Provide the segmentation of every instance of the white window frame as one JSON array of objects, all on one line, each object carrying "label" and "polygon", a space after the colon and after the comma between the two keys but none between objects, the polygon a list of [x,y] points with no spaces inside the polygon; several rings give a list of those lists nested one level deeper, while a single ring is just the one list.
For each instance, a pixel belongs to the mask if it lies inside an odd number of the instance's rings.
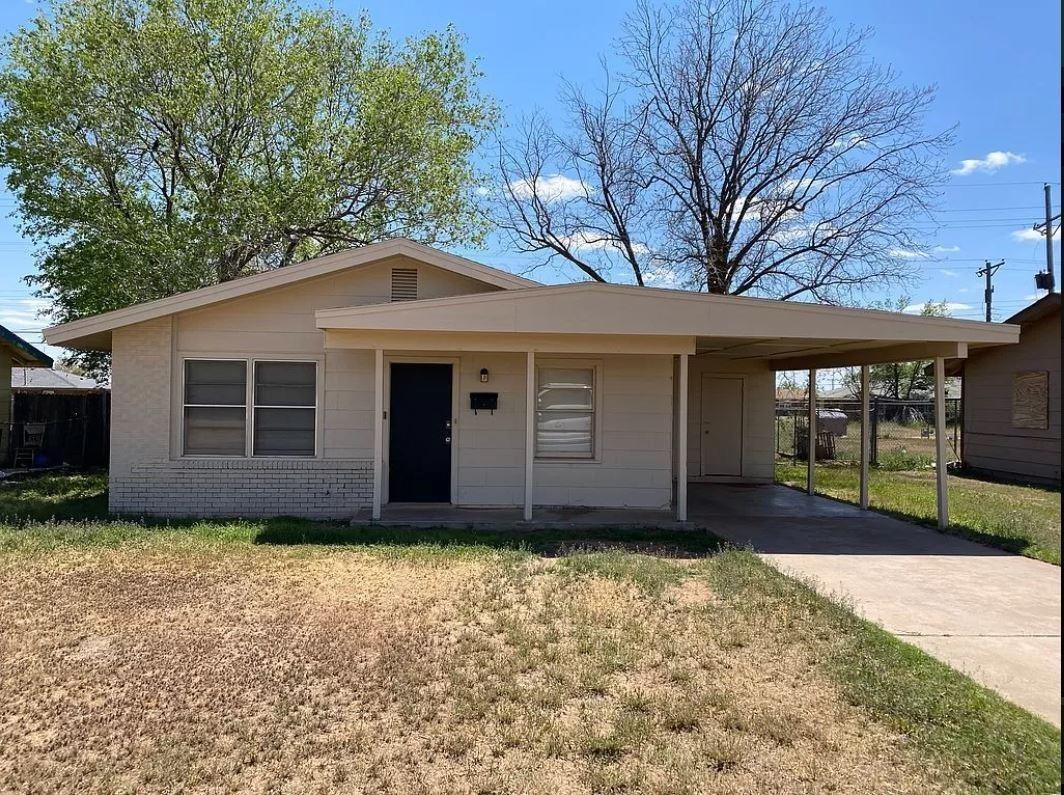
[{"label": "white window frame", "polygon": [[[262,355],[257,357],[188,354],[180,357],[180,409],[176,443],[182,459],[208,459],[241,460],[246,459],[287,461],[320,459],[322,447],[321,414],[323,360],[319,358]],[[313,406],[258,406],[262,408],[297,408],[314,410],[314,452],[312,456],[292,455],[254,455],[255,366],[257,362],[308,363],[315,365],[315,398]],[[185,406],[235,408],[235,405],[185,404],[187,370],[185,363],[189,361],[244,362],[246,375],[244,408],[245,414],[245,444],[243,453],[230,455],[185,453]]]},{"label": "white window frame", "polygon": [[[191,356],[182,358],[180,367],[181,375],[180,397],[181,401],[179,444],[182,458],[237,459],[247,455],[247,444],[249,417],[249,401],[247,375],[248,371],[247,359],[236,357],[218,357]],[[242,408],[244,412],[245,434],[245,448],[244,455],[237,454],[186,453],[186,411],[188,407],[203,408]],[[224,362],[239,362],[245,365],[245,395],[243,404],[204,404],[187,402],[187,362],[207,362],[209,361]]]},{"label": "white window frame", "polygon": [[[542,359],[536,356],[535,369],[535,388],[537,397],[540,387],[540,378],[542,369],[588,369],[592,370],[591,447],[590,454],[554,455],[541,454],[537,448],[534,452],[534,460],[538,462],[583,464],[600,462],[600,449],[603,407],[602,390],[602,360],[554,358],[556,359]],[[532,415],[537,426],[534,430],[534,439],[538,437],[538,417],[540,410],[534,405]]]},{"label": "white window frame", "polygon": [[[247,442],[246,449],[249,457],[264,459],[275,458],[284,460],[317,458],[319,454],[319,436],[318,432],[319,410],[318,388],[320,381],[319,362],[313,359],[277,358],[256,358],[249,360],[249,395],[251,410],[251,418],[247,430]],[[259,409],[313,409],[314,447],[312,455],[255,455],[254,450],[255,412]],[[255,398],[255,381],[257,364],[266,362],[271,363],[300,364],[314,364],[314,402],[312,406],[293,406],[258,404]]]}]

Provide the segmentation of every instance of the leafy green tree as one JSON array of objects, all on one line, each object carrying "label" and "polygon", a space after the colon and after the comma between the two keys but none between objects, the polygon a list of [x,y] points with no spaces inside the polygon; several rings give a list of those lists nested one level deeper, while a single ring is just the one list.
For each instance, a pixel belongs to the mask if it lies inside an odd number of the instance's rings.
[{"label": "leafy green tree", "polygon": [[[907,400],[928,395],[933,389],[933,377],[926,373],[927,361],[913,361],[871,365],[869,371],[871,394],[894,399]],[[927,301],[920,309],[919,314],[926,317],[948,317],[948,309],[945,302]],[[902,311],[912,306],[911,299],[906,296],[895,300],[872,304],[870,308],[892,311]],[[848,369],[844,375],[844,382],[855,398],[860,398],[860,369]]]},{"label": "leafy green tree", "polygon": [[496,119],[494,105],[478,91],[479,70],[464,52],[462,38],[451,29],[398,43],[373,30],[367,17],[353,20],[332,11],[305,9],[288,0],[56,0],[53,6],[7,40],[0,72],[0,161],[16,199],[22,228],[39,246],[39,274],[30,280],[53,305],[55,319],[64,321],[294,263],[315,256],[401,234],[431,244],[477,242],[485,232],[474,204],[480,180],[471,156]]}]

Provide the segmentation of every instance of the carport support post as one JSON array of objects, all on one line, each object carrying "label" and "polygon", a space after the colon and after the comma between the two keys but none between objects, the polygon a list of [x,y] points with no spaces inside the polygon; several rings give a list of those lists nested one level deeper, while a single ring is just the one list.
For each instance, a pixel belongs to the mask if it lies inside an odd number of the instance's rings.
[{"label": "carport support post", "polygon": [[687,353],[679,355],[678,370],[678,408],[677,437],[677,494],[676,517],[678,521],[686,521],[688,517],[688,409],[689,358]]},{"label": "carport support post", "polygon": [[384,374],[383,349],[377,348],[374,352],[374,405],[375,409],[374,430],[374,456],[372,520],[381,520],[382,503],[383,463],[383,438],[384,416],[383,400],[384,392]]},{"label": "carport support post", "polygon": [[524,493],[524,502],[523,517],[525,521],[531,521],[533,510],[533,491],[536,393],[535,386],[535,355],[534,351],[528,351],[526,365],[525,460]]},{"label": "carport support post", "polygon": [[860,460],[860,507],[866,510],[869,506],[869,487],[870,437],[870,369],[868,365],[861,365],[861,437]]},{"label": "carport support post", "polygon": [[945,411],[945,357],[936,357],[934,361],[935,395],[935,432],[936,466],[937,504],[938,527],[945,529],[948,525],[948,495],[947,450]]},{"label": "carport support post", "polygon": [[809,369],[808,393],[807,466],[807,494],[814,495],[814,473],[816,453],[816,439],[817,435],[816,428],[816,369]]}]

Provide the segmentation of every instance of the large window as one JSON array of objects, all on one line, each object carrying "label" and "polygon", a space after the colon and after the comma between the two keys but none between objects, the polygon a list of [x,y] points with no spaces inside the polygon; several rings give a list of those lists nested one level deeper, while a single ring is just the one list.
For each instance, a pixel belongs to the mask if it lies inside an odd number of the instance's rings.
[{"label": "large window", "polygon": [[588,459],[594,458],[595,442],[595,369],[591,367],[565,367],[545,366],[537,369],[535,451],[537,458]]},{"label": "large window", "polygon": [[316,389],[315,382],[316,364],[312,362],[259,361],[255,363],[254,431],[253,449],[254,455],[277,456],[313,456],[315,452],[315,417]]},{"label": "large window", "polygon": [[246,448],[246,431],[247,363],[242,360],[186,360],[184,386],[184,455],[243,456]]},{"label": "large window", "polygon": [[184,363],[184,424],[183,453],[194,456],[245,456],[249,452],[255,456],[314,456],[316,451],[316,363],[311,361],[237,360],[188,359]]}]

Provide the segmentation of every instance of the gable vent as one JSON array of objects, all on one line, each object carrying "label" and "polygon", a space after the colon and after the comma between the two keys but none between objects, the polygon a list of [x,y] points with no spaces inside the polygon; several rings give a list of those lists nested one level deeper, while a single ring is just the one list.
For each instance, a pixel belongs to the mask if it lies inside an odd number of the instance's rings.
[{"label": "gable vent", "polygon": [[411,268],[393,268],[391,272],[391,302],[417,300],[418,296],[418,270]]}]

